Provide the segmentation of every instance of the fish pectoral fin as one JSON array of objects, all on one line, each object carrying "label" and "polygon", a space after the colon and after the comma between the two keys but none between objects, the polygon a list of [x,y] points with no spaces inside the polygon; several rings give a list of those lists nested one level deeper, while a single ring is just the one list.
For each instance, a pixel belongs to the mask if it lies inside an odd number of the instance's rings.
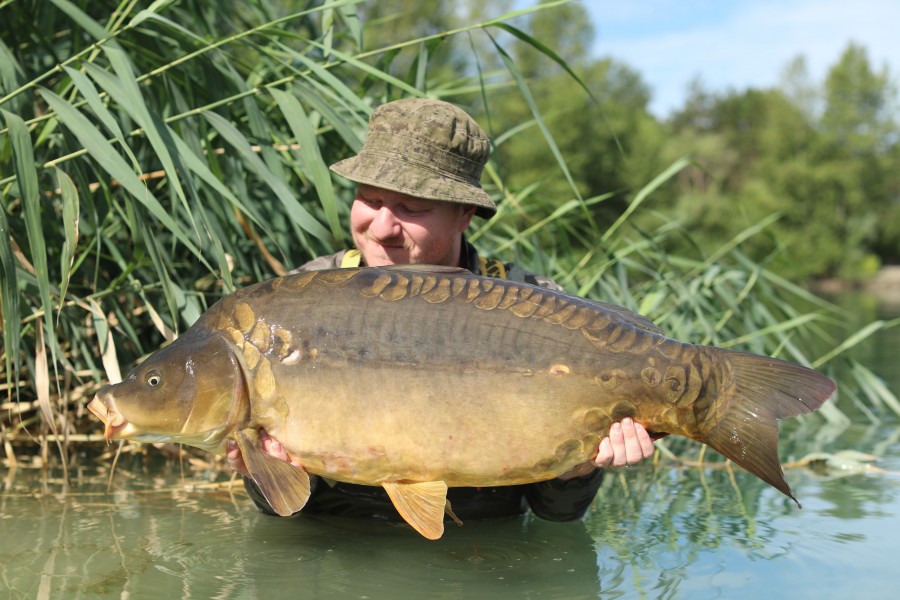
[{"label": "fish pectoral fin", "polygon": [[268,454],[262,450],[258,442],[258,433],[254,430],[238,431],[235,437],[250,475],[274,511],[281,516],[290,516],[304,507],[310,495],[310,478],[305,470]]},{"label": "fish pectoral fin", "polygon": [[429,482],[386,482],[382,484],[396,508],[405,521],[426,538],[433,540],[439,539],[444,532],[444,523],[443,519],[447,503],[446,495],[448,487],[444,481],[431,481]]}]

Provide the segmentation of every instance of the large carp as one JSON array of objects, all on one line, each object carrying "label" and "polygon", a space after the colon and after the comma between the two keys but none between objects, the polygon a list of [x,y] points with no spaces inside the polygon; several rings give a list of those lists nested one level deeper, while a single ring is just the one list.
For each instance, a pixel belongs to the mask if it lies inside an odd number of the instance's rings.
[{"label": "large carp", "polygon": [[[340,481],[385,487],[402,517],[431,540],[442,536],[447,487],[512,485],[551,479],[594,457],[612,422],[631,416],[654,435],[679,434],[707,444],[795,500],[777,456],[777,419],[814,411],[835,391],[834,382],[813,370],[781,360],[671,340],[649,321],[621,307],[593,302],[529,285],[476,276],[459,268],[405,266],[318,271],[288,276],[250,286],[218,301],[182,336],[135,367],[122,382],[102,388],[88,406],[105,424],[105,438],[179,442],[223,455],[227,439],[236,439],[252,477],[277,513],[288,516],[303,507],[309,495],[309,472]],[[258,432],[262,428],[276,438],[303,469],[269,456],[260,447]]]}]

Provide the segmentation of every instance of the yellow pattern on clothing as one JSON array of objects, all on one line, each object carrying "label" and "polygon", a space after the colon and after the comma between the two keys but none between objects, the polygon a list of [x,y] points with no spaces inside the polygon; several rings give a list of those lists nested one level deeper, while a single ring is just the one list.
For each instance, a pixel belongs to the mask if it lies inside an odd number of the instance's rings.
[{"label": "yellow pattern on clothing", "polygon": [[361,252],[357,249],[351,249],[346,252],[342,258],[340,268],[352,268],[360,266],[361,262]]}]

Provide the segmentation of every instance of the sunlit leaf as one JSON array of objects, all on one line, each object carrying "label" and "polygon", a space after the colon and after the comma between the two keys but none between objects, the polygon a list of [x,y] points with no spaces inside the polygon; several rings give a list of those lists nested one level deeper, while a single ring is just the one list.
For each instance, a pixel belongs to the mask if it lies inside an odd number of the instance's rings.
[{"label": "sunlit leaf", "polygon": [[95,300],[89,298],[89,306],[100,352],[101,355],[107,381],[112,384],[118,383],[122,381],[116,350],[116,346],[108,320],[101,307]]}]

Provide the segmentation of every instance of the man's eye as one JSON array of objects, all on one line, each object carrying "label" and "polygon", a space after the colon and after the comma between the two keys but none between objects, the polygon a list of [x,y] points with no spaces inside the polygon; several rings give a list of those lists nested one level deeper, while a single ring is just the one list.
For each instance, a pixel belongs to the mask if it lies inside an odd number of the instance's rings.
[{"label": "man's eye", "polygon": [[415,206],[400,205],[400,208],[404,213],[412,215],[418,215],[423,214],[428,212],[428,208]]}]

